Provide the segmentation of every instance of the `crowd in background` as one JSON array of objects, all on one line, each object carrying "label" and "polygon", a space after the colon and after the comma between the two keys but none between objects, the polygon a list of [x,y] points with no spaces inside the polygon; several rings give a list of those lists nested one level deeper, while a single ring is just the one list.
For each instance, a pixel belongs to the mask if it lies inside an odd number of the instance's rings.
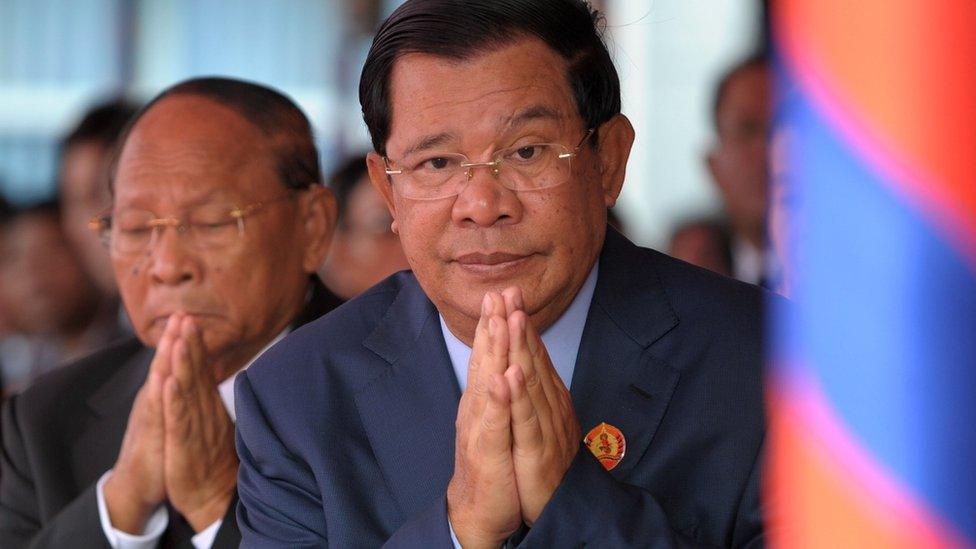
[{"label": "crowd in background", "polygon": [[[110,175],[116,142],[137,107],[125,101],[113,101],[93,107],[62,141],[59,154],[58,196],[49,201],[16,208],[0,201],[0,381],[4,395],[21,391],[39,375],[132,333],[124,310],[121,306],[108,253],[97,233],[89,227],[90,221],[111,208]],[[687,218],[672,229],[669,254],[712,271],[779,291],[781,275],[767,228],[770,177],[769,140],[773,106],[771,72],[767,59],[757,55],[734,65],[722,76],[714,90],[713,111],[714,141],[703,159],[723,204],[723,216]],[[370,185],[363,154],[349,156],[325,181],[336,195],[339,210],[338,223],[328,260],[322,266],[318,274],[333,293],[347,300],[391,274],[408,267],[384,201]],[[611,211],[611,224],[625,233],[625,229]]]}]

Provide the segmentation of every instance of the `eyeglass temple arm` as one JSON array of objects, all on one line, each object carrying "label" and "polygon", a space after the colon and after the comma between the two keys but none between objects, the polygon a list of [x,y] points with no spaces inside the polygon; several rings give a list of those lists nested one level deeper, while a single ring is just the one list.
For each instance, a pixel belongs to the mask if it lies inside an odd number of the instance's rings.
[{"label": "eyeglass temple arm", "polygon": [[595,132],[597,128],[590,128],[583,137],[578,144],[574,149],[574,151],[578,151],[583,145]]},{"label": "eyeglass temple arm", "polygon": [[179,228],[182,224],[180,220],[171,216],[166,218],[158,218],[147,221],[147,226],[154,228],[157,227],[162,227],[171,226]]}]

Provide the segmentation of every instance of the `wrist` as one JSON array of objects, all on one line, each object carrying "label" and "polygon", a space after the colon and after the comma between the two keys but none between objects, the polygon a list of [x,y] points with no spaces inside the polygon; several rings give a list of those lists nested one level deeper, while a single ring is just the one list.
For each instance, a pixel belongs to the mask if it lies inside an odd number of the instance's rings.
[{"label": "wrist", "polygon": [[496,539],[490,536],[482,536],[469,532],[463,533],[456,530],[454,533],[460,545],[465,549],[498,549],[504,545],[506,538]]},{"label": "wrist", "polygon": [[200,504],[188,509],[177,509],[184,517],[197,534],[207,528],[217,521],[222,519],[226,513],[232,499],[232,493],[228,492],[210,498]]},{"label": "wrist", "polygon": [[477,527],[477,523],[473,523],[469,528],[463,520],[459,521],[453,513],[450,504],[448,506],[448,520],[451,531],[458,542],[465,549],[497,549],[503,545],[508,536],[501,536],[500,534],[492,535],[483,531]]},{"label": "wrist", "polygon": [[140,535],[144,530],[147,522],[152,514],[162,502],[152,502],[146,501],[140,497],[138,491],[132,489],[130,484],[114,472],[107,478],[103,488],[103,495],[111,526],[117,530],[134,535]]}]

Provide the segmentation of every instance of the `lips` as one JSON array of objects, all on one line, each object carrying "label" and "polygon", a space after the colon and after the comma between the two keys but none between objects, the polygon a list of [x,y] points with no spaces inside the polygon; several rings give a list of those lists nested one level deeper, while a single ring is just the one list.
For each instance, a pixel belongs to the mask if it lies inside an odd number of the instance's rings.
[{"label": "lips", "polygon": [[[217,315],[208,313],[185,311],[180,311],[184,314],[198,321],[216,317]],[[158,324],[165,325],[172,313],[167,313],[165,314],[154,315],[152,320],[153,324]]]},{"label": "lips", "polygon": [[476,265],[493,266],[518,261],[529,256],[516,254],[501,252],[495,252],[491,253],[472,253],[463,255],[457,258],[457,262],[463,265],[478,266]]},{"label": "lips", "polygon": [[517,274],[519,270],[534,254],[519,254],[504,252],[493,252],[487,253],[477,252],[461,255],[455,260],[462,270],[479,279],[484,280],[509,278]]}]

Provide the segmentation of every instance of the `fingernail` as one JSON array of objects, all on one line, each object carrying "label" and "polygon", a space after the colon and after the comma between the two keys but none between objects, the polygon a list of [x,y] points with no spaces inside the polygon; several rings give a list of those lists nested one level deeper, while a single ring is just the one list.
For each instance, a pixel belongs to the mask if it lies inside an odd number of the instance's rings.
[{"label": "fingernail", "polygon": [[517,291],[514,297],[514,303],[517,309],[523,310],[524,307],[522,295],[521,291]]},{"label": "fingernail", "polygon": [[486,316],[490,313],[491,302],[490,297],[488,293],[486,293],[483,299],[482,311],[482,315]]}]

